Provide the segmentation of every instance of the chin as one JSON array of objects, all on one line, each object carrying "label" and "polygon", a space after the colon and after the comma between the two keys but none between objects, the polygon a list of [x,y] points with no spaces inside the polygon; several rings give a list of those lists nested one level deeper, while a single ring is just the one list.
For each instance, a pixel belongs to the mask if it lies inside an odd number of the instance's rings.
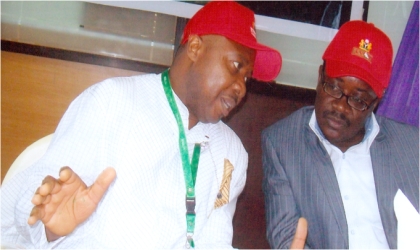
[{"label": "chin", "polygon": [[202,123],[208,124],[209,123],[214,124],[219,122],[222,118],[210,118],[206,117],[208,118],[200,119],[201,124]]},{"label": "chin", "polygon": [[220,122],[222,118],[218,118],[220,119],[213,119],[208,122],[209,123],[215,124],[219,122],[219,120]]},{"label": "chin", "polygon": [[333,130],[334,129],[325,128],[320,130],[323,132],[325,138],[329,141],[331,142],[335,141],[339,141],[340,139],[340,135],[343,134],[339,131]]}]

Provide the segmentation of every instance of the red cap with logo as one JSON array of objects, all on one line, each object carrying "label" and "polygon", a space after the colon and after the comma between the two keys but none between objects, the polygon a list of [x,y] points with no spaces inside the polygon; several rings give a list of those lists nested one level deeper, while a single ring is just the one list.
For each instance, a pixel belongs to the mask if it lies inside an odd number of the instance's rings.
[{"label": "red cap with logo", "polygon": [[211,34],[224,36],[236,42],[245,46],[256,50],[256,56],[254,64],[253,78],[264,81],[271,81],[276,78],[280,71],[282,63],[282,59],[280,53],[276,50],[258,43],[256,37],[254,12],[244,6],[232,1],[215,1],[208,3],[198,11],[189,21],[186,26],[181,40],[181,44],[186,43],[190,34],[203,35],[207,35]]},{"label": "red cap with logo", "polygon": [[393,51],[392,44],[387,35],[371,23],[358,20],[346,22],[339,30],[327,48],[322,58],[326,63],[326,72],[329,77],[336,77],[351,76],[359,78],[369,84],[380,99],[383,95],[385,90],[388,86],[392,69],[392,63]]}]

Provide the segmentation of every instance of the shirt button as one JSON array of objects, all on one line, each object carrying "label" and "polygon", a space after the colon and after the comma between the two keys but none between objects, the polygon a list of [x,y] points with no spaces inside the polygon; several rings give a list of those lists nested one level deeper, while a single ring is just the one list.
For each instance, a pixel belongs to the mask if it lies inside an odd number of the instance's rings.
[{"label": "shirt button", "polygon": [[351,234],[354,235],[355,234],[355,230],[351,230]]},{"label": "shirt button", "polygon": [[344,198],[345,200],[349,200],[349,196],[347,195],[345,195]]}]

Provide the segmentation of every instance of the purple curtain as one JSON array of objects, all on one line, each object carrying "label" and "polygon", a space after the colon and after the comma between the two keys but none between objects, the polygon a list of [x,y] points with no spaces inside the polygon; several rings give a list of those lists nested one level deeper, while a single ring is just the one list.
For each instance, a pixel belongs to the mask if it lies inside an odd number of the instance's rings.
[{"label": "purple curtain", "polygon": [[390,82],[387,90],[377,110],[377,114],[405,123],[419,127],[419,1],[414,1],[413,7],[404,32],[393,66]]}]

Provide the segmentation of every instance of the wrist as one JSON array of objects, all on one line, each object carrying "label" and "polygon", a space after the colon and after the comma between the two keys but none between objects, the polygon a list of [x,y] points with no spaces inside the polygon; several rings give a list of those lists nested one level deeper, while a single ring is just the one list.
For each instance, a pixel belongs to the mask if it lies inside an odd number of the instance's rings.
[{"label": "wrist", "polygon": [[56,234],[50,231],[49,229],[45,228],[46,238],[47,236],[47,241],[50,242],[54,241],[62,237],[62,236]]}]

